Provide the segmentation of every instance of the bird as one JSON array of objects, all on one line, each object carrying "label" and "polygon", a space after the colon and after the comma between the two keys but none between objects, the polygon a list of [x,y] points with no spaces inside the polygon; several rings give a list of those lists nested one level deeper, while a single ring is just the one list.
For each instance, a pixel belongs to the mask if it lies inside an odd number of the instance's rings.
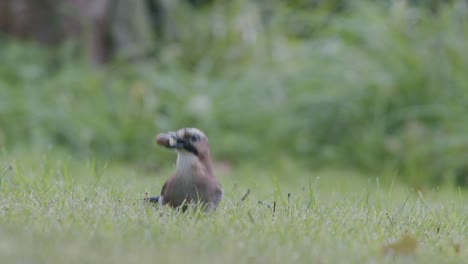
[{"label": "bird", "polygon": [[171,175],[163,185],[159,196],[145,198],[145,200],[151,203],[156,203],[163,206],[168,205],[174,208],[181,208],[184,212],[190,204],[197,204],[202,206],[204,210],[212,212],[216,210],[223,196],[224,192],[220,183],[213,173],[208,137],[200,130],[196,128],[183,128],[178,130],[165,133],[161,133],[156,136],[156,143],[167,148],[177,150],[177,157],[175,169],[175,173]]}]

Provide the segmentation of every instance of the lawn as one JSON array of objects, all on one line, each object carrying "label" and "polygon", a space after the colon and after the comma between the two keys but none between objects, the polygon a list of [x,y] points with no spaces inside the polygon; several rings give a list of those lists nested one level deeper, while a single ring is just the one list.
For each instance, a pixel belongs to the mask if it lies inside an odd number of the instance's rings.
[{"label": "lawn", "polygon": [[0,234],[0,263],[185,263],[189,261],[196,263],[456,263],[462,263],[468,259],[468,194],[466,190],[449,187],[413,189],[394,180],[379,181],[380,175],[362,175],[348,171],[309,170],[290,162],[282,162],[269,169],[248,165],[217,166],[215,170],[224,187],[225,196],[218,210],[210,215],[194,210],[185,213],[146,205],[141,200],[146,194],[157,194],[163,182],[173,168],[170,163],[158,168],[99,161],[79,160],[66,155],[50,152],[39,155],[21,153],[1,155]]}]

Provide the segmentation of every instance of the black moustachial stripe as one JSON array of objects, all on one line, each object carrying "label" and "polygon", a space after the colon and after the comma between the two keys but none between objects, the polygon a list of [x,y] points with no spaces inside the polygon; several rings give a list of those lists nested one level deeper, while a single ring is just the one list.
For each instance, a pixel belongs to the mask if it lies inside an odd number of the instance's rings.
[{"label": "black moustachial stripe", "polygon": [[188,144],[183,147],[183,148],[188,151],[198,156],[198,152],[196,148],[195,149],[192,145],[188,145]]}]

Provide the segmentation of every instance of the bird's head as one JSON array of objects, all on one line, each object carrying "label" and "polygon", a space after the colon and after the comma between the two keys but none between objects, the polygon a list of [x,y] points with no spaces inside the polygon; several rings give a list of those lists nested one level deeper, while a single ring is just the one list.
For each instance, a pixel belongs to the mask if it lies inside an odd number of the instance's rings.
[{"label": "bird's head", "polygon": [[172,131],[165,133],[161,133],[156,136],[156,142],[160,145],[172,149],[176,149],[179,153],[188,154],[192,154],[201,158],[209,158],[209,148],[208,139],[203,132],[196,128],[183,128],[176,131]]}]

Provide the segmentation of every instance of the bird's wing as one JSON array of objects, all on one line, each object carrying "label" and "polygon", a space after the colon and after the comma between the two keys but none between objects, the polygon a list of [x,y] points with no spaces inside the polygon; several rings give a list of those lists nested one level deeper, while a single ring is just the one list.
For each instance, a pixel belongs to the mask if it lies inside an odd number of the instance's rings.
[{"label": "bird's wing", "polygon": [[167,185],[168,180],[165,180],[167,181],[163,184],[160,194],[162,196],[164,196],[166,187]]}]

